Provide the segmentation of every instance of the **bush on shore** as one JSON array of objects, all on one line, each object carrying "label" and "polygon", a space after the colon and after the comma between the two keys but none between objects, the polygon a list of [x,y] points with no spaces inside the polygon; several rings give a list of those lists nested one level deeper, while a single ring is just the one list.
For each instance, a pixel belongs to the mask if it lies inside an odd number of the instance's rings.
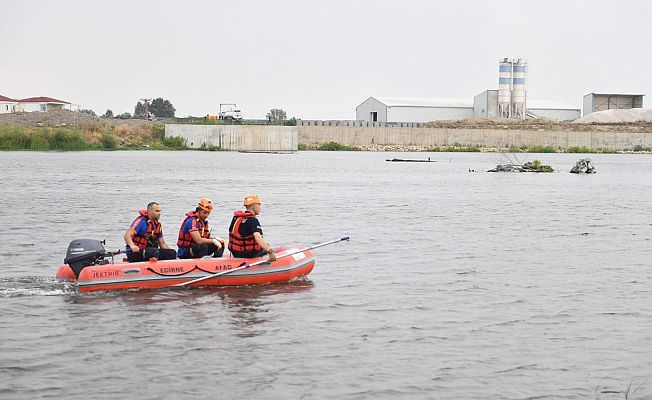
[{"label": "bush on shore", "polygon": [[108,149],[115,149],[118,145],[118,141],[117,137],[113,134],[106,132],[104,133],[103,133],[100,139],[103,148]]},{"label": "bush on shore", "polygon": [[80,129],[56,128],[37,128],[32,130],[28,130],[23,128],[4,125],[0,127],[0,149],[5,150],[39,150],[43,151],[47,150],[66,151],[83,150],[93,148],[86,141],[84,136]]},{"label": "bush on shore", "polygon": [[470,145],[464,146],[459,144],[455,144],[452,146],[436,146],[426,149],[426,152],[480,152],[481,148],[475,145]]},{"label": "bush on shore", "polygon": [[135,132],[139,135],[131,135],[137,140],[133,143],[129,140],[121,139],[118,135],[122,133],[119,126],[117,130],[111,129],[100,132],[96,130],[89,130],[85,132],[78,128],[58,127],[22,127],[4,124],[0,126],[0,150],[66,151],[99,150],[134,149],[182,150],[187,148],[185,139],[178,137],[165,138],[159,128],[151,132]]},{"label": "bush on shore", "polygon": [[524,146],[526,145],[518,147],[510,147],[509,151],[512,153],[526,152],[529,153],[556,153],[557,149],[551,146],[536,145]]},{"label": "bush on shore", "polygon": [[322,144],[317,147],[317,150],[324,151],[360,151],[360,147],[354,146],[345,145],[332,141],[331,142],[327,142]]}]

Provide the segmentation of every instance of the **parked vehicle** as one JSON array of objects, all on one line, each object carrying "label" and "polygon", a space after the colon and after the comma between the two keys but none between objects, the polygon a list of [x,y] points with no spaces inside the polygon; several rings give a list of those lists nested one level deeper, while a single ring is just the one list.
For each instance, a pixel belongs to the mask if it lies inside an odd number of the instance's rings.
[{"label": "parked vehicle", "polygon": [[224,120],[229,120],[227,119],[236,120],[242,120],[242,114],[240,109],[236,109],[237,104],[233,103],[220,103],[220,110],[218,115],[219,119]]}]

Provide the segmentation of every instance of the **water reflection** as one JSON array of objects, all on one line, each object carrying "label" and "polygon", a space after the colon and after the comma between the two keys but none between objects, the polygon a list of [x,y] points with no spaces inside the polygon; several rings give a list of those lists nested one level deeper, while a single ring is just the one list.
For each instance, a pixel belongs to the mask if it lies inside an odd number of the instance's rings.
[{"label": "water reflection", "polygon": [[68,310],[72,315],[93,313],[113,309],[118,305],[126,313],[132,313],[137,317],[145,320],[159,313],[175,313],[181,310],[190,323],[205,327],[215,323],[215,319],[219,318],[222,325],[226,320],[234,329],[234,335],[241,337],[249,337],[257,335],[260,331],[255,328],[275,318],[269,308],[292,300],[294,295],[309,291],[314,287],[314,283],[307,278],[290,282],[250,286],[228,287],[174,288],[155,290],[135,290],[112,292],[87,293],[69,292],[64,294],[65,303],[95,307],[76,308]]}]

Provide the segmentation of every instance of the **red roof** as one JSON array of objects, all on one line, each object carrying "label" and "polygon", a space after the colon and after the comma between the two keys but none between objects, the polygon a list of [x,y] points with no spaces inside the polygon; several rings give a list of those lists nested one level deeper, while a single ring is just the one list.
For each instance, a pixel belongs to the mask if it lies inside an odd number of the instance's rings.
[{"label": "red roof", "polygon": [[13,99],[0,95],[0,101],[9,102],[18,102],[18,100]]},{"label": "red roof", "polygon": [[20,99],[19,102],[32,103],[57,103],[70,104],[68,102],[48,97],[32,97],[30,98]]}]

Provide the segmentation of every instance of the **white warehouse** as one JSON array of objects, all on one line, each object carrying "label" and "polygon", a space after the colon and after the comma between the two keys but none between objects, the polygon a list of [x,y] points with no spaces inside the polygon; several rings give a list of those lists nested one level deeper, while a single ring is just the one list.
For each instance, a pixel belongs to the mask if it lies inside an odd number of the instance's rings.
[{"label": "white warehouse", "polygon": [[[356,120],[370,122],[415,122],[419,123],[440,120],[456,120],[468,118],[499,118],[498,90],[487,90],[470,99],[407,98],[403,97],[371,97],[366,100],[356,107]],[[566,105],[555,102],[527,101],[526,118],[543,118],[564,121],[574,120],[581,116],[581,108]]]},{"label": "white warehouse", "polygon": [[385,97],[370,97],[356,107],[356,120],[372,122],[427,122],[435,120],[461,119],[474,117],[473,99],[449,99],[427,98]]}]

